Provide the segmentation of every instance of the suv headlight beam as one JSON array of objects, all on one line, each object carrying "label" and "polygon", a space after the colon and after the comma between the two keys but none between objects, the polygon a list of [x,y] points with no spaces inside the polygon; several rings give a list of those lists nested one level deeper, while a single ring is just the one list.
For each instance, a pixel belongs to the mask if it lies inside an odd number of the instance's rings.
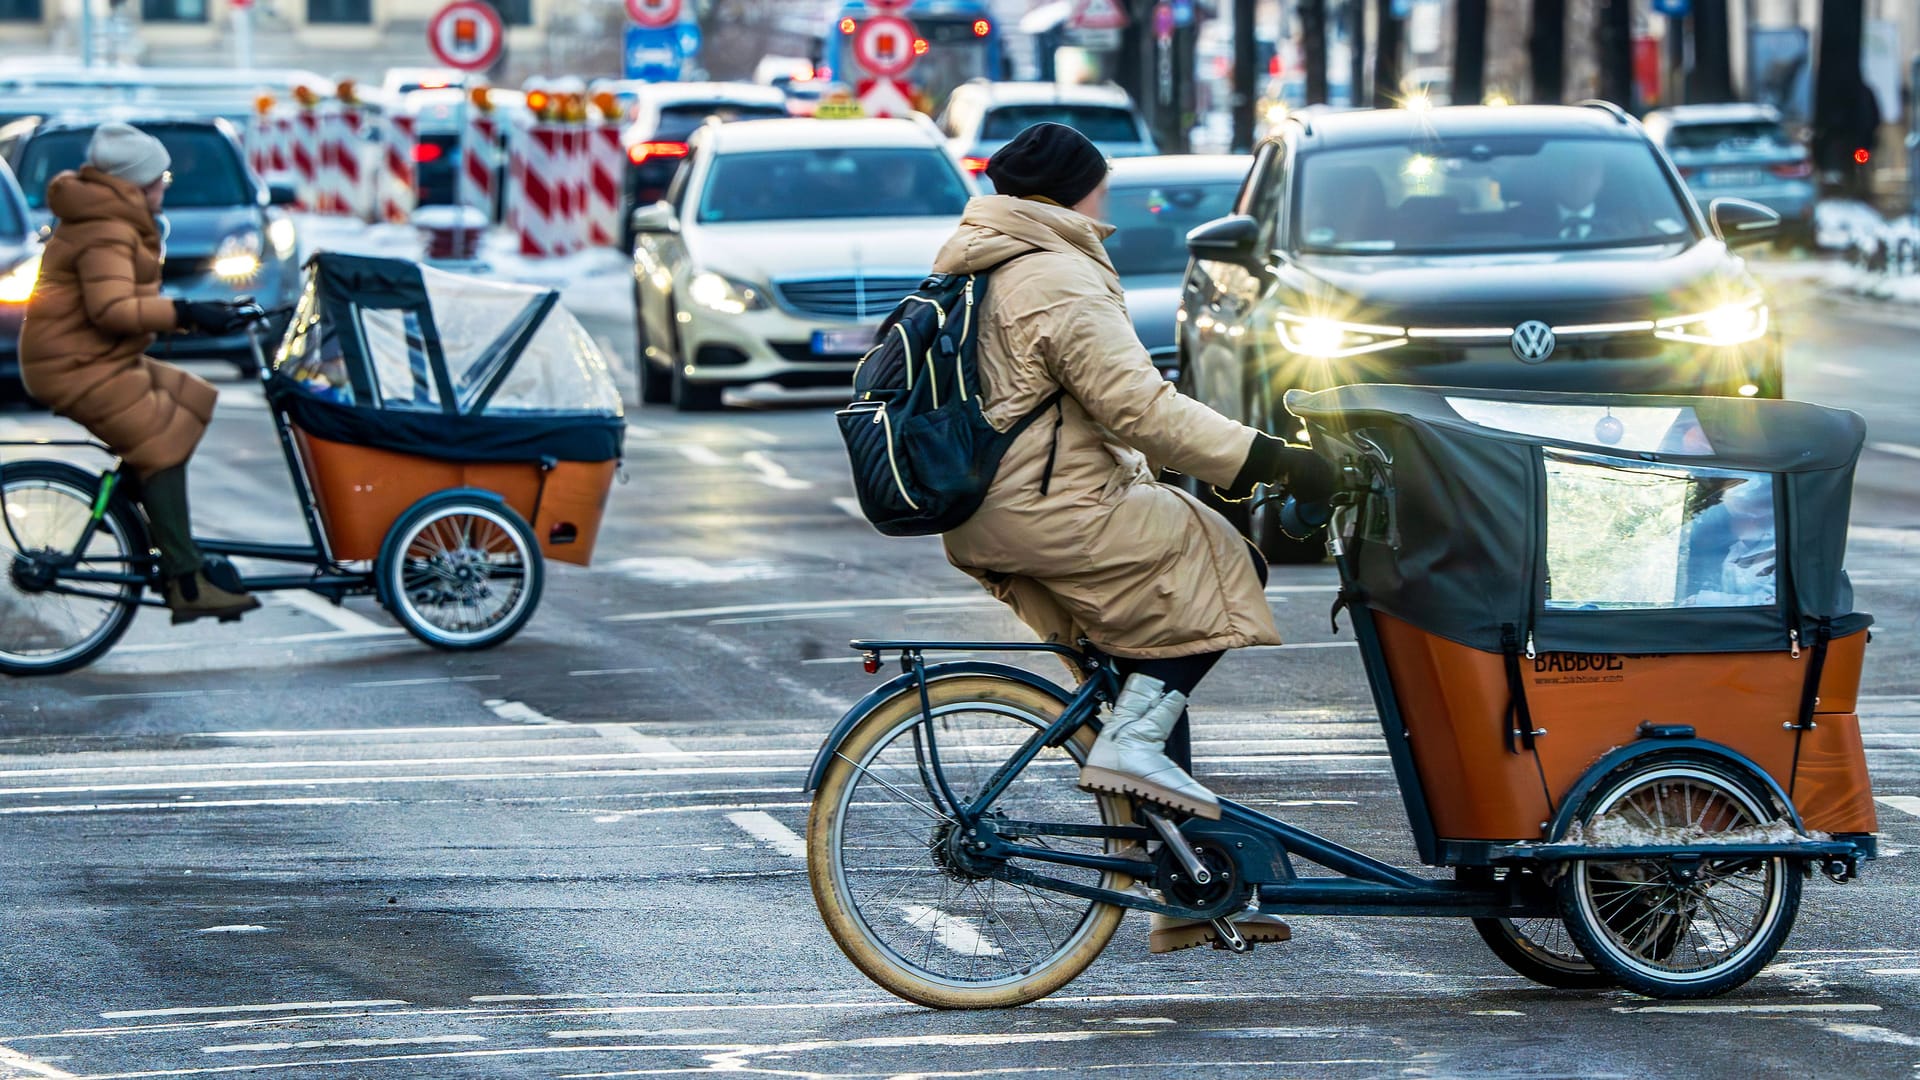
[{"label": "suv headlight beam", "polygon": [[1344,322],[1326,318],[1283,314],[1277,316],[1275,326],[1280,343],[1290,352],[1319,359],[1340,359],[1394,348],[1408,343],[1406,328]]},{"label": "suv headlight beam", "polygon": [[1769,311],[1762,298],[1755,297],[1697,314],[1666,318],[1656,321],[1654,336],[1664,340],[1717,347],[1728,347],[1748,343],[1763,337],[1769,328]]},{"label": "suv headlight beam", "polygon": [[41,253],[37,252],[0,276],[0,303],[11,304],[24,304],[30,299],[39,275],[42,259]]}]

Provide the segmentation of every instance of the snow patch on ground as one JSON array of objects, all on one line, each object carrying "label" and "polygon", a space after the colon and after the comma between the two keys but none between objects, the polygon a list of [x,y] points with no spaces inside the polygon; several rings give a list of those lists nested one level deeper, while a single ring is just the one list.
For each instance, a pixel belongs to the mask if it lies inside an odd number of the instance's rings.
[{"label": "snow patch on ground", "polygon": [[1868,204],[1843,200],[1828,200],[1815,207],[1815,242],[1819,249],[1843,253],[1846,261],[1821,263],[1818,282],[1827,288],[1866,298],[1904,304],[1920,304],[1920,220],[1910,214],[1889,220]]},{"label": "snow patch on ground", "polygon": [[1828,834],[1818,832],[1800,833],[1785,819],[1757,825],[1710,832],[1693,823],[1680,826],[1654,827],[1627,821],[1622,815],[1604,814],[1584,823],[1575,823],[1561,843],[1565,845],[1603,847],[1649,846],[1696,846],[1750,844],[1786,844],[1831,839]]}]

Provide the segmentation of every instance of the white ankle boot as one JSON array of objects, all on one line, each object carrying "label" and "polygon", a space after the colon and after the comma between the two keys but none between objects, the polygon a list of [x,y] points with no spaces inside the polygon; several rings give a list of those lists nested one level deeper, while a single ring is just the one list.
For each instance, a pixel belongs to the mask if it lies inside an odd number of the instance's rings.
[{"label": "white ankle boot", "polygon": [[1171,760],[1165,753],[1166,738],[1186,707],[1186,695],[1166,690],[1163,681],[1136,673],[1126,681],[1081,771],[1080,787],[1089,791],[1135,796],[1145,801],[1210,820],[1220,818],[1219,799]]}]

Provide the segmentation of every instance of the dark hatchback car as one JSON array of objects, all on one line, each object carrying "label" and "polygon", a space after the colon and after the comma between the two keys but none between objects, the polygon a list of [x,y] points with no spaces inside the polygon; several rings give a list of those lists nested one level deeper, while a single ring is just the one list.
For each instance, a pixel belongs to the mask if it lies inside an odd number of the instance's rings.
[{"label": "dark hatchback car", "polygon": [[[1764,206],[1718,198],[1703,215],[1668,160],[1632,118],[1608,105],[1567,107],[1466,107],[1322,114],[1285,126],[1261,147],[1234,214],[1191,233],[1180,342],[1183,390],[1232,417],[1291,438],[1297,435],[1281,403],[1287,389],[1377,382],[1513,389],[1781,396],[1781,351],[1762,291],[1731,247],[1774,238],[1780,218]],[[1313,556],[1317,549],[1288,544],[1267,511],[1237,512],[1250,537],[1276,557]]]},{"label": "dark hatchback car", "polygon": [[[167,228],[161,292],[173,298],[222,302],[250,296],[270,310],[291,309],[299,286],[296,229],[281,205],[292,201],[291,189],[271,189],[249,170],[232,127],[224,121],[142,113],[109,117],[124,120],[157,137],[168,148],[174,180],[161,211]],[[81,166],[94,128],[107,117],[93,114],[68,118],[26,118],[0,128],[0,154],[18,178],[34,229],[50,228],[54,220],[45,206],[46,185],[58,173]],[[153,348],[159,357],[229,361],[244,374],[252,374],[254,359],[245,334],[217,338],[195,335],[164,335]],[[266,340],[272,340],[285,321],[269,324]]]},{"label": "dark hatchback car", "polygon": [[38,274],[39,239],[30,226],[26,203],[10,169],[0,162],[0,404],[26,399],[19,376],[18,341],[26,303]]}]

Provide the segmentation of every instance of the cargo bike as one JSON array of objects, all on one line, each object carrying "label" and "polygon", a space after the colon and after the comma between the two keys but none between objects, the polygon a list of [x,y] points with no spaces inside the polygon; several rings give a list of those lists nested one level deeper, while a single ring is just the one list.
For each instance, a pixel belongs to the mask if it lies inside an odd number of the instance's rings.
[{"label": "cargo bike", "polygon": [[[1118,683],[1110,663],[1089,645],[859,640],[870,673],[897,656],[902,673],[861,700],[830,734],[809,772],[808,867],[818,908],[842,951],[883,988],[930,1007],[1008,1007],[1061,988],[1099,956],[1127,909],[1212,921],[1221,947],[1247,949],[1228,918],[1252,905],[1275,914],[1467,917],[1502,961],[1532,980],[1562,989],[1617,986],[1660,999],[1712,996],[1744,984],[1782,947],[1813,873],[1845,883],[1875,854],[1875,815],[1855,708],[1870,617],[1855,611],[1843,563],[1853,469],[1865,435],[1858,416],[1801,403],[1347,386],[1287,399],[1343,482],[1326,511],[1340,586],[1334,613],[1351,621],[1420,862],[1450,874],[1411,872],[1231,801],[1210,821],[1075,788],[1079,766]],[[928,659],[941,651],[1053,653],[1076,673],[1074,690],[1005,662]]]},{"label": "cargo bike", "polygon": [[[286,570],[240,575],[250,591],[307,590],[338,603],[348,596],[374,595],[409,633],[438,649],[475,651],[503,643],[523,627],[539,603],[547,559],[588,565],[624,442],[623,404],[606,356],[552,291],[449,274],[402,260],[321,253],[307,264],[305,288],[262,383],[307,534],[306,543],[268,543],[242,539],[196,539],[209,556],[280,564]],[[100,473],[58,460],[7,460],[9,450],[112,453],[92,440],[0,442],[0,672],[16,675],[54,674],[87,665],[111,649],[161,584],[146,519],[117,460]],[[251,306],[259,353],[257,329],[271,314]]]}]

